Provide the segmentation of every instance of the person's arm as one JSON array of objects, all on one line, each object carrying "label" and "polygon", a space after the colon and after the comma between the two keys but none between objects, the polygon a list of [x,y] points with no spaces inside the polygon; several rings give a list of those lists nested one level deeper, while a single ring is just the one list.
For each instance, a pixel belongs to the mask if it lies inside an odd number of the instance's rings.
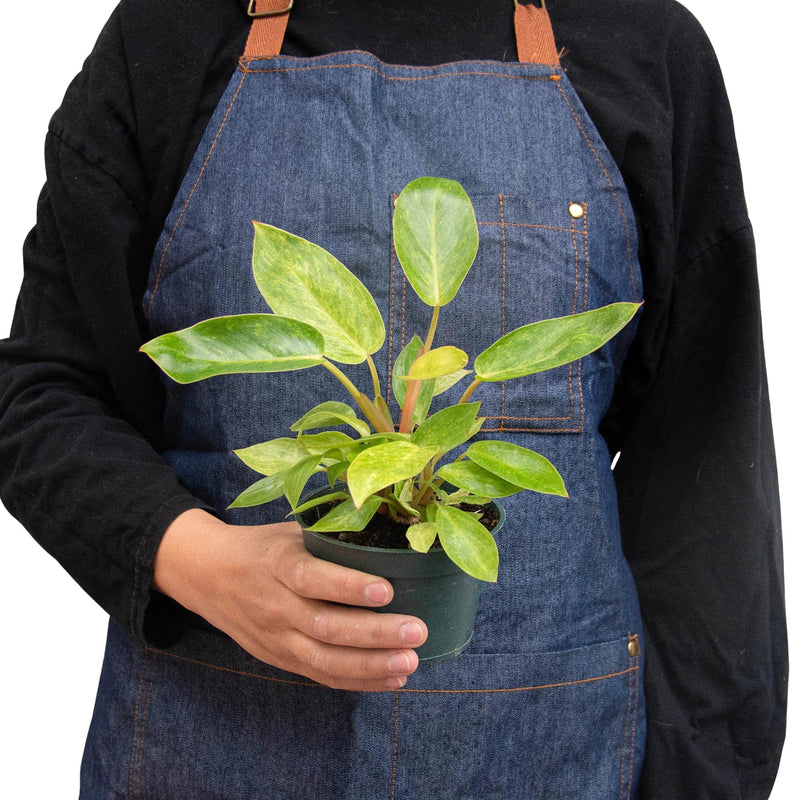
[{"label": "person's arm", "polygon": [[[785,730],[787,659],[778,493],[761,332],[755,252],[744,201],[733,129],[723,85],[711,48],[698,26],[685,13],[667,34],[670,101],[663,121],[670,134],[670,183],[634,186],[639,209],[647,209],[661,191],[672,199],[672,217],[660,224],[656,216],[641,216],[646,301],[642,324],[606,429],[611,451],[622,451],[615,471],[624,545],[637,584],[645,626],[645,681],[648,733],[640,800],[766,800],[777,771]],[[626,157],[634,161],[638,144],[634,140]]]},{"label": "person's arm", "polygon": [[[25,275],[9,339],[0,342],[0,493],[9,510],[121,626],[150,645],[167,647],[181,635],[186,608],[202,615],[261,659],[335,687],[363,690],[399,688],[418,663],[413,648],[423,642],[427,631],[418,619],[341,605],[383,606],[392,596],[388,581],[314,559],[303,548],[296,523],[248,528],[225,525],[188,491],[159,455],[161,396],[155,370],[138,351],[147,334],[136,305],[154,241],[147,224],[158,213],[142,152],[161,152],[158,146],[145,147],[143,120],[131,99],[121,12],[116,11],[50,127],[46,145],[47,184],[41,196],[36,226],[24,244]],[[201,95],[204,72],[190,74]],[[196,126],[190,103],[181,112]]]}]

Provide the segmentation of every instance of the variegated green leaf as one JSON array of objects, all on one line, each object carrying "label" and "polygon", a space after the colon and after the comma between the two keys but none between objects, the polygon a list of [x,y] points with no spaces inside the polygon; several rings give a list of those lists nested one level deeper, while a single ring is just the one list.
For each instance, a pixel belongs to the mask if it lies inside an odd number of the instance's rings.
[{"label": "variegated green leaf", "polygon": [[291,514],[296,516],[308,510],[324,503],[339,500],[345,500],[350,498],[348,492],[339,491],[335,491],[330,493],[321,495],[305,502],[293,509]]},{"label": "variegated green leaf", "polygon": [[384,498],[374,495],[365,499],[361,507],[357,509],[351,499],[346,500],[336,506],[317,522],[307,529],[312,531],[327,532],[348,531],[357,532],[363,530],[375,514],[382,503]]},{"label": "variegated green leaf", "polygon": [[425,353],[414,361],[407,375],[400,375],[400,379],[411,380],[424,380],[437,378],[451,374],[464,367],[468,360],[468,356],[464,351],[452,346],[435,348]]},{"label": "variegated green leaf", "polygon": [[278,314],[305,322],[320,331],[324,340],[324,354],[332,360],[350,364],[360,363],[382,346],[385,336],[385,327],[375,301],[361,281],[328,251],[300,237],[270,225],[254,222],[253,271],[258,288],[272,309]]},{"label": "variegated green leaf", "polygon": [[315,454],[303,459],[289,469],[285,474],[285,488],[284,492],[290,504],[293,508],[297,505],[300,497],[310,477],[320,469],[319,464],[319,457]]},{"label": "variegated green leaf", "polygon": [[406,276],[419,297],[429,306],[443,306],[454,298],[473,262],[478,248],[478,230],[471,202],[462,186],[455,181],[424,176],[409,183],[397,198],[393,220],[395,249]]},{"label": "variegated green leaf", "polygon": [[359,453],[349,466],[347,476],[348,486],[356,506],[360,508],[365,499],[376,492],[394,483],[418,474],[435,454],[437,449],[428,447],[420,448],[408,441],[392,441],[387,443],[377,445]]},{"label": "variegated green leaf", "polygon": [[244,448],[234,450],[235,454],[250,468],[266,476],[274,475],[288,469],[308,454],[295,439],[283,437]]},{"label": "variegated green leaf", "polygon": [[558,367],[583,357],[602,346],[622,329],[633,317],[641,304],[635,303],[615,303],[600,308],[574,315],[545,320],[521,327],[508,333],[485,350],[475,359],[474,366],[476,377],[483,381],[502,381],[521,377]]},{"label": "variegated green leaf", "polygon": [[286,472],[282,472],[259,480],[246,489],[230,504],[229,508],[238,508],[251,507],[271,502],[280,497],[284,494],[284,484]]},{"label": "variegated green leaf", "polygon": [[487,440],[473,443],[466,451],[466,455],[476,464],[514,485],[537,492],[557,495],[567,497],[567,492],[562,478],[550,461],[540,454],[528,449],[505,441]]},{"label": "variegated green leaf", "polygon": [[480,406],[480,402],[472,402],[447,407],[435,413],[422,422],[413,434],[410,441],[419,446],[437,447],[439,453],[445,453],[471,438],[476,420],[476,416]]},{"label": "variegated green leaf", "polygon": [[[407,375],[423,346],[422,340],[415,334],[398,356],[395,362],[392,374],[392,388],[396,400],[401,409],[404,404],[407,384],[400,376]],[[422,381],[413,416],[413,423],[419,425],[426,417],[435,391],[435,381]]]},{"label": "variegated green leaf", "polygon": [[435,522],[441,544],[450,559],[466,573],[480,580],[491,582],[497,582],[499,558],[497,546],[490,532],[471,514],[449,506],[442,506],[437,509]]},{"label": "variegated green leaf", "polygon": [[445,392],[459,382],[466,376],[471,374],[471,370],[460,369],[452,373],[435,379],[434,386],[433,396],[437,396]]},{"label": "variegated green leaf", "polygon": [[408,527],[406,535],[412,549],[418,552],[425,553],[428,551],[434,542],[437,534],[437,526],[435,522],[421,522]]},{"label": "variegated green leaf", "polygon": [[520,486],[511,483],[471,461],[463,460],[440,466],[435,475],[456,486],[477,495],[494,498],[509,496],[521,490]]},{"label": "variegated green leaf", "polygon": [[357,417],[356,413],[353,408],[344,403],[336,401],[325,401],[310,410],[291,426],[291,430],[300,433],[310,429],[346,424],[353,428],[362,436],[368,436],[370,432],[369,425]]},{"label": "variegated green leaf", "polygon": [[140,349],[153,359],[166,374],[178,383],[189,383],[224,374],[277,372],[303,369],[323,363],[324,345],[321,334],[310,325],[286,317],[269,314],[246,314],[211,318],[179,331],[164,334],[146,343]]}]

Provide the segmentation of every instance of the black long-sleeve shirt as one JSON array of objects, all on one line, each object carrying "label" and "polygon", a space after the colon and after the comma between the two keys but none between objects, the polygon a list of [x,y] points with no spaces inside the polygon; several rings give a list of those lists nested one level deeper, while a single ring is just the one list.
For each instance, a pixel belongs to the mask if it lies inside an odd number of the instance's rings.
[{"label": "black long-sleeve shirt", "polygon": [[[786,650],[777,490],[761,339],[755,261],[727,99],[712,50],[694,18],[671,0],[551,0],[548,4],[563,65],[623,173],[637,217],[645,300],[638,332],[603,428],[611,451],[623,453],[615,471],[624,543],[637,583],[645,625],[648,740],[641,799],[767,798],[776,771],[785,724]],[[180,634],[181,610],[150,589],[152,559],[166,526],[183,510],[203,505],[185,490],[159,456],[162,400],[158,378],[137,347],[150,336],[138,309],[153,248],[190,157],[243,49],[249,25],[245,0],[122,0],[51,123],[46,146],[47,184],[40,198],[37,225],[25,243],[25,276],[10,338],[0,344],[0,486],[6,506],[114,618],[139,636],[166,646]],[[469,58],[516,59],[510,0],[307,1],[292,12],[283,52],[304,57],[344,49],[367,49],[390,63],[429,64]]]}]

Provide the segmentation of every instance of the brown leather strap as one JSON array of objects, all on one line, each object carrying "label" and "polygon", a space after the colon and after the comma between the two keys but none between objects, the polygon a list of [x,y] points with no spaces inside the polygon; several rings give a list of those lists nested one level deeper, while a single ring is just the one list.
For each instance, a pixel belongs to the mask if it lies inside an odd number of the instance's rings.
[{"label": "brown leather strap", "polygon": [[[549,15],[543,2],[542,9],[532,5],[524,5],[515,1],[515,13],[514,17],[519,61],[523,63],[531,63],[559,67],[560,63]],[[250,11],[257,15],[267,12],[285,12],[266,16],[254,17],[244,53],[245,57],[265,57],[277,55],[281,49],[288,21],[290,4],[289,0],[251,0]]]},{"label": "brown leather strap", "polygon": [[516,4],[514,19],[517,42],[518,58],[521,63],[531,63],[552,66],[560,66],[559,56],[556,46],[550,19],[543,0],[541,8],[531,5]]},{"label": "brown leather strap", "polygon": [[[291,4],[289,0],[251,0],[248,12],[254,16],[244,53],[245,57],[265,57],[278,55],[281,49],[288,21]],[[256,16],[267,12],[283,12],[266,16]]]}]

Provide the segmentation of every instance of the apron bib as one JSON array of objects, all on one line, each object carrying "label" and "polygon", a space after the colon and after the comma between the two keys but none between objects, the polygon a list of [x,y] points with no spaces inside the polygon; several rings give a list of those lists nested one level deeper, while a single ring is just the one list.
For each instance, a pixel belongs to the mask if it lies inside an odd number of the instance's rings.
[{"label": "apron bib", "polygon": [[[477,396],[488,419],[480,437],[504,439],[540,451],[560,469],[572,499],[522,493],[503,500],[508,520],[499,535],[500,578],[484,588],[472,643],[462,655],[441,665],[421,666],[398,692],[360,693],[332,690],[262,663],[201,620],[170,651],[144,647],[112,622],[99,692],[82,771],[82,797],[303,799],[472,800],[523,798],[606,800],[634,797],[644,746],[640,615],[633,582],[621,551],[616,499],[607,447],[598,432],[631,331],[575,364],[504,384],[483,384]],[[341,52],[310,58],[277,56],[288,13],[255,21],[248,48],[211,120],[172,208],[154,256],[144,305],[154,336],[213,316],[267,311],[250,273],[254,219],[291,231],[328,249],[369,287],[387,323],[387,341],[376,358],[386,388],[394,359],[415,332],[424,336],[430,313],[408,286],[392,247],[393,199],[410,180],[427,174],[461,182],[474,204],[480,233],[479,254],[456,300],[442,310],[436,343],[468,343],[471,359],[504,333],[529,322],[641,297],[634,218],[620,173],[560,66],[547,12],[530,6],[516,7],[519,62],[467,61],[422,68],[385,64],[367,52]],[[344,399],[339,384],[323,369],[293,373],[225,376],[182,387],[165,378],[168,448],[164,454],[187,486],[233,524],[281,522],[289,508],[283,501],[251,509],[224,510],[256,477],[231,450],[283,435],[304,411],[325,399]],[[358,385],[370,385],[365,365],[345,369]]]}]

